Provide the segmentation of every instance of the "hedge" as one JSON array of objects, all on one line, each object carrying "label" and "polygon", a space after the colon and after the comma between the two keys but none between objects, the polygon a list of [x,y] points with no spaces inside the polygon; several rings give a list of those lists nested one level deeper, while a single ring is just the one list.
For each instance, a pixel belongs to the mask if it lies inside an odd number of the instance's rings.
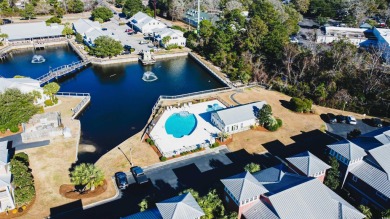
[{"label": "hedge", "polygon": [[54,104],[52,100],[49,99],[44,101],[45,106],[53,106]]}]

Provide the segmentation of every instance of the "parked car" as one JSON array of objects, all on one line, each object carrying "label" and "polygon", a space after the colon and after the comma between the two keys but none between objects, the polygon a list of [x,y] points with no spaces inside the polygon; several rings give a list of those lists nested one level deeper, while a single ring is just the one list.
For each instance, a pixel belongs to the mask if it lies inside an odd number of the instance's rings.
[{"label": "parked car", "polygon": [[373,118],[371,119],[371,123],[374,127],[378,127],[381,128],[383,126],[382,123],[381,119],[377,118]]},{"label": "parked car", "polygon": [[102,28],[102,31],[107,31],[107,28]]},{"label": "parked car", "polygon": [[128,33],[134,33],[134,30],[130,28],[131,29],[126,29],[125,32]]},{"label": "parked car", "polygon": [[148,182],[149,181],[142,168],[138,166],[135,166],[131,168],[131,171],[138,185],[139,184],[143,184]]},{"label": "parked car", "polygon": [[337,119],[335,115],[331,113],[328,113],[327,116],[328,123],[331,123],[332,124],[337,122]]},{"label": "parked car", "polygon": [[357,123],[357,122],[354,116],[349,115],[348,117],[347,115],[347,123],[349,124],[356,125]]},{"label": "parked car", "polygon": [[128,188],[128,184],[127,175],[123,172],[117,172],[116,174],[115,172],[115,177],[118,188],[122,190],[126,189],[127,186]]},{"label": "parked car", "polygon": [[337,115],[337,122],[342,123],[346,123],[347,121],[347,117],[343,115]]},{"label": "parked car", "polygon": [[148,41],[142,40],[138,43],[142,45],[144,44],[148,44],[150,42]]}]

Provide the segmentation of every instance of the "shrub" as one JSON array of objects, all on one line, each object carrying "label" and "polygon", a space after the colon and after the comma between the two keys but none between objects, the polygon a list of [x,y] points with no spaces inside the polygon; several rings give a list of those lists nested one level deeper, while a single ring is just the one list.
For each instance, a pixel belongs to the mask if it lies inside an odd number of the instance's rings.
[{"label": "shrub", "polygon": [[154,49],[150,49],[151,54],[153,51],[154,53]]},{"label": "shrub", "polygon": [[283,123],[281,119],[279,118],[276,119],[278,126],[278,127],[282,127]]},{"label": "shrub", "polygon": [[12,212],[14,214],[15,214],[19,211],[17,209],[13,209]]},{"label": "shrub", "polygon": [[44,113],[44,107],[42,106],[40,106],[38,110],[39,115],[40,114]]},{"label": "shrub", "polygon": [[14,159],[15,159],[22,162],[23,163],[27,166],[29,166],[29,158],[27,154],[23,152],[22,152],[15,154],[13,158]]},{"label": "shrub", "polygon": [[52,100],[49,99],[44,101],[45,106],[53,106],[54,104]]},{"label": "shrub", "polygon": [[173,29],[174,29],[184,32],[188,31],[186,29],[176,25],[174,25],[170,28]]},{"label": "shrub", "polygon": [[274,124],[267,125],[266,129],[267,128],[269,131],[275,131],[279,128],[278,123],[272,123]]},{"label": "shrub", "polygon": [[290,101],[290,105],[293,111],[298,112],[310,112],[312,107],[312,101],[308,99],[301,99],[296,97],[292,97]]},{"label": "shrub", "polygon": [[96,21],[100,23],[104,23],[103,19],[99,18],[94,18],[94,21]]},{"label": "shrub", "polygon": [[3,42],[0,42],[0,46],[3,46],[4,45]]},{"label": "shrub", "polygon": [[56,104],[58,103],[58,98],[57,97],[53,97],[53,103]]},{"label": "shrub", "polygon": [[21,207],[19,207],[18,210],[19,213],[21,213],[25,210]]},{"label": "shrub", "polygon": [[220,143],[218,142],[213,143],[210,147],[210,148],[214,148],[220,146]]},{"label": "shrub", "polygon": [[12,133],[17,133],[19,131],[19,127],[17,125],[13,125],[9,128]]},{"label": "shrub", "polygon": [[126,24],[124,22],[120,22],[119,25],[120,26],[122,26]]},{"label": "shrub", "polygon": [[179,47],[177,44],[172,44],[170,45],[169,45],[165,48],[168,50],[180,48]]},{"label": "shrub", "polygon": [[47,20],[46,19],[46,24],[49,25],[52,23],[56,23],[60,24],[61,23],[61,19],[55,16],[52,17]]},{"label": "shrub", "polygon": [[131,53],[135,52],[135,50],[136,49],[132,48],[130,50]]},{"label": "shrub", "polygon": [[7,128],[3,126],[0,127],[0,132],[3,133],[5,133],[7,130]]}]

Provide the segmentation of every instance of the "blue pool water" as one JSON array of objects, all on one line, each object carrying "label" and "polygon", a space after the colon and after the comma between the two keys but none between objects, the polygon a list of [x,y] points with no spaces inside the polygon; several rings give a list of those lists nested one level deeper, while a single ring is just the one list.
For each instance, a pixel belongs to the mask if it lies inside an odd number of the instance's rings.
[{"label": "blue pool water", "polygon": [[167,133],[172,135],[176,138],[180,138],[186,135],[190,135],[196,127],[197,121],[195,116],[194,115],[187,112],[179,112],[181,113],[176,113],[171,115],[167,120],[165,124],[165,128]]},{"label": "blue pool water", "polygon": [[220,105],[216,103],[212,105],[208,105],[207,109],[205,110],[208,112],[219,110],[224,108],[220,106]]}]

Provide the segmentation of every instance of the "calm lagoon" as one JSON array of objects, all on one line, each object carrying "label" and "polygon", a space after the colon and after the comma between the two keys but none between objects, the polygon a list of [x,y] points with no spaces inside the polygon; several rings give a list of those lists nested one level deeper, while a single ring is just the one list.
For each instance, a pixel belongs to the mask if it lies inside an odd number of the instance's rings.
[{"label": "calm lagoon", "polygon": [[[82,131],[81,143],[94,145],[96,149],[94,153],[84,152],[79,152],[79,162],[94,162],[105,153],[142,129],[146,124],[154,104],[160,95],[175,95],[223,87],[223,85],[189,57],[178,58],[159,61],[154,65],[145,67],[138,63],[122,64],[107,66],[91,66],[71,76],[64,77],[59,80],[62,92],[87,92],[91,94],[91,104],[80,116]],[[71,63],[80,59],[68,46],[63,46],[39,51],[28,50],[15,53],[6,60],[0,63],[0,76],[7,77],[12,77],[16,75],[22,75],[36,78],[48,72],[52,68]],[[142,80],[143,72],[152,71],[159,79],[150,83]],[[32,64],[31,59],[34,54],[44,55],[46,63]]]}]

